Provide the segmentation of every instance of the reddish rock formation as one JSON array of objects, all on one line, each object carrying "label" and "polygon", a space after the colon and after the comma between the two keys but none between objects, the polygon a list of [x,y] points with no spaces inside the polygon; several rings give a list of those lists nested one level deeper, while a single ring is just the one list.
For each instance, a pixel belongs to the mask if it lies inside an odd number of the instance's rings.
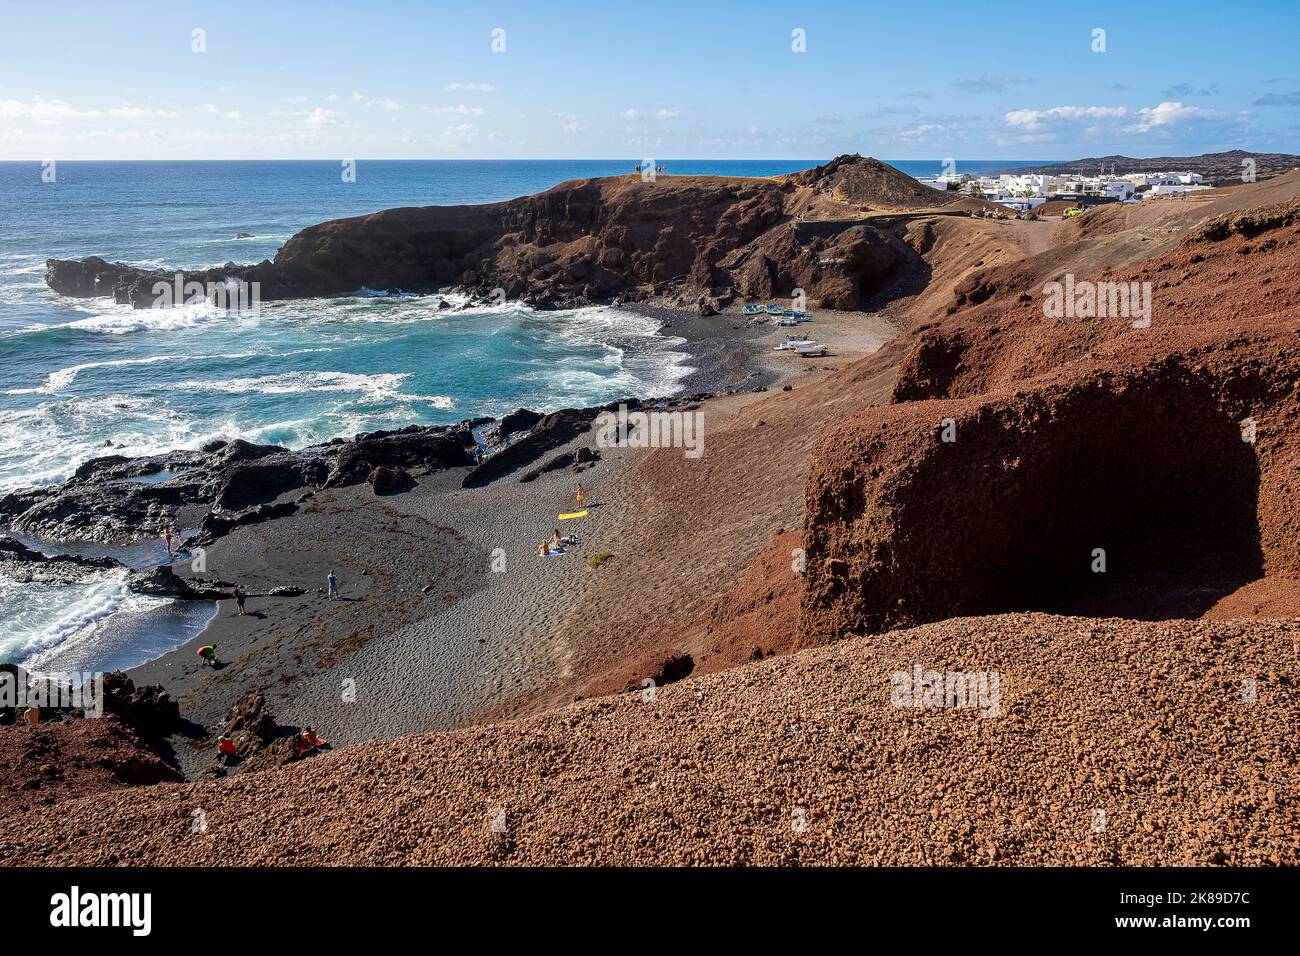
[{"label": "reddish rock formation", "polygon": [[[1002,307],[923,332],[899,372],[894,405],[869,410],[827,432],[816,450],[808,480],[805,531],[809,565],[801,615],[804,642],[816,643],[964,614],[1027,608],[1060,609],[1082,600],[1091,612],[1146,616],[1198,616],[1225,595],[1261,574],[1299,571],[1300,476],[1295,433],[1300,424],[1300,317],[1296,278],[1300,273],[1300,232],[1295,203],[1212,220],[1169,253],[1112,278],[1157,284],[1151,329],[1136,329],[1125,319],[1045,319],[1040,295],[1025,304],[1000,288]],[[1093,553],[1105,549],[1106,573],[1093,572]],[[1257,422],[1254,442],[1243,441],[1242,421]]]},{"label": "reddish rock formation", "polygon": [[122,788],[182,780],[181,774],[163,762],[144,745],[136,733],[112,715],[94,719],[48,720],[32,728],[21,725],[0,726],[0,799],[7,820],[20,809],[37,808],[39,812],[60,801]]}]

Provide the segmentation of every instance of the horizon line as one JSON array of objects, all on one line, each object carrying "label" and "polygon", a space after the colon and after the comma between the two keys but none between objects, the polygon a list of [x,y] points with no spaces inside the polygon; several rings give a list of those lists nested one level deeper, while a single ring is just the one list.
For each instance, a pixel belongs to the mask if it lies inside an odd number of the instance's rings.
[{"label": "horizon line", "polygon": [[[41,164],[46,162],[87,163],[204,163],[227,162],[321,162],[337,163],[347,160],[358,162],[609,162],[643,161],[646,157],[538,157],[516,158],[450,157],[334,157],[294,158],[267,157],[251,158],[178,158],[156,159],[151,158],[65,159],[47,157],[38,159],[0,159],[0,164]],[[655,162],[740,162],[825,163],[836,157],[821,158],[811,157],[787,158],[758,157],[661,157]],[[1079,160],[1067,160],[1034,158],[975,157],[966,159],[958,159],[956,163],[985,162],[1065,163]],[[865,158],[872,158],[882,162],[942,162],[948,157],[898,157],[888,158],[858,153]],[[1127,156],[1131,159],[1161,158]],[[1206,154],[1194,154],[1185,158],[1192,158]]]}]

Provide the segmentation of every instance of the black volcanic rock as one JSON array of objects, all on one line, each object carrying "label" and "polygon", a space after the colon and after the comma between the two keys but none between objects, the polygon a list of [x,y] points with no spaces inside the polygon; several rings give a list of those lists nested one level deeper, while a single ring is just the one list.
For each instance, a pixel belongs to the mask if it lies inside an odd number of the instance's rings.
[{"label": "black volcanic rock", "polygon": [[233,584],[199,578],[181,578],[169,565],[162,565],[150,571],[133,575],[127,584],[130,591],[141,594],[195,600],[223,600],[233,596]]},{"label": "black volcanic rock", "polygon": [[413,485],[414,481],[409,473],[405,469],[386,466],[378,466],[371,471],[367,478],[368,483],[377,495],[387,495],[397,493],[407,489]]},{"label": "black volcanic rock", "polygon": [[324,483],[329,476],[330,466],[324,459],[288,452],[280,452],[249,461],[238,461],[223,467],[213,479],[216,494],[213,499],[215,505],[224,510],[236,510],[269,502],[283,494],[311,485],[318,486]]},{"label": "black volcanic rock", "polygon": [[521,408],[504,416],[500,421],[494,431],[498,440],[504,440],[514,433],[531,429],[544,417],[544,413],[533,411],[525,408]]},{"label": "black volcanic rock", "polygon": [[574,467],[577,471],[577,466],[593,464],[601,458],[599,451],[584,446],[577,448],[574,452],[557,455],[539,467],[530,470],[521,476],[519,482],[524,483],[531,482],[543,474],[563,469],[569,467]]},{"label": "black volcanic rock", "polygon": [[475,441],[471,432],[465,427],[411,426],[397,431],[381,431],[362,436],[339,447],[334,467],[326,482],[329,487],[359,483],[366,480],[377,467],[400,468],[419,468],[428,471],[473,465],[471,453]]},{"label": "black volcanic rock", "polygon": [[104,710],[116,715],[135,730],[145,742],[156,743],[180,729],[181,720],[178,703],[159,685],[148,685],[137,688],[133,681],[121,671],[114,671],[104,675]]},{"label": "black volcanic rock", "polygon": [[29,548],[9,536],[0,536],[0,567],[9,578],[20,583],[64,584],[78,582],[97,572],[121,568],[121,564],[111,557],[87,557],[79,555],[47,555]]},{"label": "black volcanic rock", "polygon": [[546,452],[567,443],[588,429],[605,406],[580,409],[564,409],[545,416],[536,423],[528,434],[492,455],[466,475],[462,482],[463,488],[481,487],[534,461]]},{"label": "black volcanic rock", "polygon": [[292,515],[298,511],[300,505],[293,500],[259,505],[239,512],[210,512],[203,517],[198,532],[190,543],[193,546],[205,546],[238,528]]}]

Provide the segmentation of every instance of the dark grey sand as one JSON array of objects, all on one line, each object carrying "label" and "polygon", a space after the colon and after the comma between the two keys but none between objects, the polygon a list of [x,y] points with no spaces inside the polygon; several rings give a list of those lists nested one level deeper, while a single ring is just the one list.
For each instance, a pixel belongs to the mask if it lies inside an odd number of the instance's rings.
[{"label": "dark grey sand", "polygon": [[[160,683],[179,699],[183,716],[193,723],[189,738],[173,739],[177,761],[189,776],[212,763],[213,739],[233,701],[248,690],[263,690],[279,722],[288,728],[310,725],[336,746],[464,725],[509,700],[556,679],[566,656],[556,644],[556,628],[585,588],[598,586],[599,575],[587,567],[586,560],[619,535],[619,507],[600,500],[603,489],[637,450],[600,448],[601,460],[580,474],[565,468],[521,484],[518,472],[477,490],[459,487],[466,469],[417,476],[418,487],[392,496],[377,497],[367,485],[319,491],[293,516],[238,530],[207,549],[205,575],[242,584],[249,594],[246,617],[237,615],[234,601],[221,601],[217,615],[198,638],[130,672],[137,683]],[[695,369],[682,383],[685,393],[743,391],[772,386],[807,367],[807,361],[770,350],[785,332],[733,313],[704,318],[649,306],[637,307],[668,322],[663,332],[686,339]],[[581,543],[562,556],[541,558],[536,547],[557,528],[580,535]],[[852,344],[867,352],[889,337],[886,322],[864,328],[858,315]],[[586,486],[588,517],[561,522],[557,514],[572,511],[578,480]],[[221,668],[200,667],[196,648],[215,643]],[[340,579],[340,599],[329,602],[322,593],[330,569]],[[300,597],[265,597],[267,590],[292,584],[308,590]],[[542,460],[596,442],[590,431]],[[839,323],[830,315],[816,331],[829,342]],[[177,573],[191,573],[182,561]]]}]

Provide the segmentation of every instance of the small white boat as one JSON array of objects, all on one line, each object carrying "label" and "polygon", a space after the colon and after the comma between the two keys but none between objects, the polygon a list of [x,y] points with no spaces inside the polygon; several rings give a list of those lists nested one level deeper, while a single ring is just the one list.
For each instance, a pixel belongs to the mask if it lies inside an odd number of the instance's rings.
[{"label": "small white boat", "polygon": [[747,304],[742,307],[742,313],[748,315],[761,314],[766,311],[763,305],[757,304]]},{"label": "small white boat", "polygon": [[816,345],[811,340],[801,339],[785,339],[773,349],[778,351],[785,350],[795,350],[802,345]]},{"label": "small white boat", "polygon": [[826,346],[811,341],[803,341],[794,345],[794,350],[802,357],[826,356]]}]

